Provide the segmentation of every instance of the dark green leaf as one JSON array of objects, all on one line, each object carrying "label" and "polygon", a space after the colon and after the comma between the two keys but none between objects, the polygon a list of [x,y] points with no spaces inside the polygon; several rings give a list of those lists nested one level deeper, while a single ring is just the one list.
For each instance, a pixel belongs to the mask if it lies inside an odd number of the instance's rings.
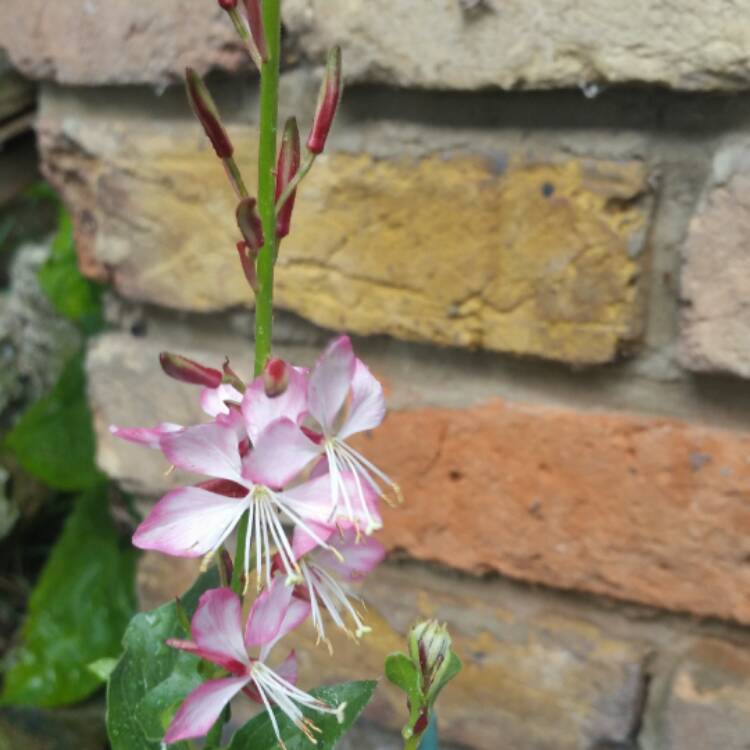
[{"label": "dark green leaf", "polygon": [[101,485],[80,495],[30,598],[28,614],[21,631],[21,643],[6,677],[2,702],[47,707],[65,706],[80,701],[100,686],[101,682],[87,667],[96,660],[117,655],[121,650],[120,641],[125,627],[135,608],[134,581],[135,552],[130,549],[122,551],[115,527],[110,519],[105,489]]},{"label": "dark green leaf", "polygon": [[459,673],[462,667],[462,663],[459,657],[451,649],[444,671],[441,672],[433,685],[431,686],[428,697],[430,706],[432,705],[445,685]]},{"label": "dark green leaf", "polygon": [[[332,750],[338,741],[354,723],[371,698],[377,685],[375,681],[356,681],[325,687],[310,691],[312,695],[334,706],[346,701],[345,721],[340,725],[334,716],[305,710],[305,715],[312,719],[321,730],[320,734],[315,735],[318,742],[314,750]],[[279,746],[268,716],[264,711],[249,722],[235,734],[227,750],[278,750]],[[288,750],[310,750],[312,746],[308,739],[277,709],[276,713],[282,738]]]},{"label": "dark green leaf", "polygon": [[[197,674],[198,659],[169,647],[165,642],[168,638],[182,638],[187,637],[180,624],[175,605],[173,601],[151,612],[136,615],[128,626],[124,640],[125,651],[110,678],[107,700],[107,724],[112,750],[159,750],[164,729],[176,707],[192,688],[201,681]],[[218,575],[215,567],[200,577],[181,601],[188,615],[192,616],[202,592],[219,585]],[[183,748],[185,743],[179,743],[169,748]]]},{"label": "dark green leaf", "polygon": [[72,220],[65,210],[61,210],[57,235],[54,239],[50,257],[39,272],[39,282],[42,289],[56,310],[65,317],[81,325],[86,332],[93,333],[101,327],[102,320],[101,305],[101,288],[82,276],[79,269],[73,234]]},{"label": "dark green leaf", "polygon": [[95,442],[91,416],[85,397],[85,375],[82,354],[77,354],[68,363],[54,388],[27,410],[6,438],[6,445],[15,455],[18,461],[27,472],[53,488],[66,491],[75,491],[87,489],[99,484],[102,478],[94,463]]}]

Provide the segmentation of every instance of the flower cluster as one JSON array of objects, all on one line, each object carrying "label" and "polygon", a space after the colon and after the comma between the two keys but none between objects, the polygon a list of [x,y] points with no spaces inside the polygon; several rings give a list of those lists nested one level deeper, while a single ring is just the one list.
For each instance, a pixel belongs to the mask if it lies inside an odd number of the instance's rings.
[{"label": "flower cluster", "polygon": [[[172,377],[203,386],[199,401],[209,420],[191,427],[165,423],[151,429],[111,427],[116,436],[161,450],[172,466],[207,477],[205,481],[168,492],[138,527],[132,540],[137,547],[183,557],[205,557],[208,564],[239,526],[235,564],[240,566],[246,592],[252,578],[259,593],[242,634],[240,597],[225,587],[203,595],[190,627],[194,641],[170,641],[174,647],[190,651],[222,667],[230,676],[206,682],[189,696],[169,726],[166,743],[205,735],[232,697],[241,691],[268,708],[281,743],[271,707],[275,703],[311,740],[314,726],[302,713],[300,706],[340,715],[342,707],[330,707],[295,687],[296,667],[293,653],[275,671],[265,663],[272,646],[310,616],[319,638],[327,643],[325,614],[355,641],[369,630],[356,607],[357,597],[349,585],[369,573],[384,557],[383,547],[370,535],[382,526],[379,504],[381,497],[401,498],[397,485],[346,441],[355,434],[378,427],[385,413],[382,387],[354,352],[348,336],[333,340],[311,371],[271,359],[262,374],[246,386],[226,363],[222,372],[172,354],[161,355],[162,368]],[[247,649],[260,648],[258,657],[250,657]]]}]

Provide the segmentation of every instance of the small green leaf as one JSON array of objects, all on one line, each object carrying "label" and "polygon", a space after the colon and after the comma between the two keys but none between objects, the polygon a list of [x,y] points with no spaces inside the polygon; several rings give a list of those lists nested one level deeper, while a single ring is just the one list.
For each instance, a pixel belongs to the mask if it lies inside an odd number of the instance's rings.
[{"label": "small green leaf", "polygon": [[51,487],[65,491],[76,491],[88,489],[100,484],[102,476],[94,464],[95,442],[91,415],[86,401],[85,390],[86,381],[82,353],[74,356],[68,363],[54,388],[27,410],[6,438],[5,444],[12,451],[24,470]]},{"label": "small green leaf", "polygon": [[389,681],[401,689],[413,702],[413,698],[419,699],[420,685],[419,672],[409,657],[402,653],[398,652],[391,654],[386,658],[385,665],[385,674]]},{"label": "small green leaf", "polygon": [[50,257],[40,270],[38,275],[40,286],[56,310],[65,317],[79,324],[88,333],[95,333],[102,325],[101,296],[101,288],[82,276],[79,269],[73,233],[72,221],[68,213],[61,209],[58,230],[53,242]]},{"label": "small green leaf", "polygon": [[[333,750],[337,742],[352,726],[371,698],[377,685],[375,681],[355,681],[321,688],[311,691],[312,695],[334,706],[346,702],[344,722],[340,725],[334,716],[306,709],[305,713],[317,726],[322,732],[315,735],[317,743],[314,750]],[[226,750],[278,750],[279,746],[269,716],[264,712],[257,716],[236,732]],[[308,739],[277,708],[276,713],[281,736],[288,750],[309,750],[312,746]]]},{"label": "small green leaf", "polygon": [[[170,638],[183,638],[185,634],[179,621],[175,603],[171,602],[151,612],[138,614],[130,623],[124,637],[125,651],[110,678],[107,699],[107,724],[112,750],[159,750],[164,729],[178,706],[190,690],[203,680],[197,673],[198,658],[166,646],[165,641]],[[194,612],[201,594],[207,590],[219,586],[218,573],[214,567],[199,578],[187,594],[181,597],[181,602],[190,617]],[[186,743],[178,743],[169,750],[184,748]]]},{"label": "small green leaf", "polygon": [[408,700],[409,714],[408,727],[413,726],[421,712],[424,701],[421,690],[421,682],[420,675],[413,661],[406,655],[396,651],[387,657],[385,663],[385,676],[405,693]]},{"label": "small green leaf", "polygon": [[451,680],[459,673],[462,668],[462,663],[459,657],[451,649],[445,668],[441,670],[435,683],[431,686],[428,697],[429,705],[432,706],[443,688]]},{"label": "small green leaf", "polygon": [[30,599],[28,614],[21,631],[21,645],[14,655],[6,677],[2,702],[51,708],[69,705],[85,698],[100,686],[100,679],[87,668],[91,663],[119,652],[122,634],[135,608],[134,580],[135,550],[121,548],[116,529],[110,517],[104,488],[100,486],[80,495],[50,556]]},{"label": "small green leaf", "polygon": [[106,657],[97,660],[87,665],[87,669],[102,682],[106,682],[117,664],[118,659],[110,657]]}]

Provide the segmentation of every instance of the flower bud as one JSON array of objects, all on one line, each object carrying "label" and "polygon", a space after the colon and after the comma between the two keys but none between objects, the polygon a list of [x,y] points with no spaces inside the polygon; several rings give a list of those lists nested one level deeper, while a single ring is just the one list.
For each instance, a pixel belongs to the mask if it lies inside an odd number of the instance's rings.
[{"label": "flower bud", "polygon": [[204,366],[180,355],[162,351],[159,356],[160,365],[167,375],[179,381],[211,388],[217,388],[222,382],[222,373],[218,370]]},{"label": "flower bud", "polygon": [[[286,123],[277,162],[276,177],[275,200],[278,201],[284,191],[300,169],[300,138],[296,118],[290,118]],[[296,197],[296,187],[279,211],[277,218],[277,238],[283,238],[289,234],[292,214]]]},{"label": "flower bud", "polygon": [[237,222],[245,242],[250,250],[257,253],[264,246],[264,240],[262,224],[261,220],[256,210],[256,202],[254,198],[247,197],[241,200],[237,206],[236,211],[236,216]]},{"label": "flower bud", "polygon": [[231,158],[233,154],[233,146],[220,119],[219,112],[211,95],[201,78],[192,68],[186,68],[186,85],[188,98],[193,111],[200,122],[218,157],[223,160]]},{"label": "flower bud", "polygon": [[413,662],[419,668],[423,693],[427,695],[433,683],[439,683],[442,671],[448,666],[452,641],[446,627],[441,625],[435,620],[428,620],[420,623],[413,628],[409,635],[409,651]]},{"label": "flower bud", "polygon": [[246,242],[243,240],[236,243],[236,247],[239,257],[242,269],[246,279],[253,291],[257,293],[258,289],[258,284],[257,275],[255,267],[255,263],[257,256],[257,251],[251,250],[248,246]]},{"label": "flower bud", "polygon": [[269,60],[268,50],[262,16],[260,0],[244,0],[250,32],[261,61],[265,63]]},{"label": "flower bud", "polygon": [[237,7],[237,0],[218,0],[218,3],[221,8],[226,11],[229,11]]},{"label": "flower bud", "polygon": [[289,367],[285,361],[277,358],[273,358],[268,361],[263,372],[263,379],[266,395],[270,398],[277,397],[285,392],[289,383]]},{"label": "flower bud", "polygon": [[342,63],[341,48],[337,46],[330,51],[327,62],[325,75],[321,86],[314,119],[307,143],[308,150],[314,154],[322,153],[340,101],[342,92]]}]

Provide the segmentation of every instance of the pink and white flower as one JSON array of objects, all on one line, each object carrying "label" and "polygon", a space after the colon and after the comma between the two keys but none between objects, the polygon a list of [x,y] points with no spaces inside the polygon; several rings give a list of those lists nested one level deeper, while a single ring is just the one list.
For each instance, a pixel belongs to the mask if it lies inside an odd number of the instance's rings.
[{"label": "pink and white flower", "polygon": [[[258,589],[265,571],[266,582],[270,584],[272,547],[276,547],[287,575],[293,578],[299,577],[299,568],[282,523],[282,519],[304,530],[322,547],[332,549],[317,533],[309,523],[326,521],[331,515],[331,498],[327,477],[316,477],[291,487],[285,486],[300,473],[309,460],[308,440],[293,422],[283,418],[271,423],[260,433],[252,450],[242,455],[234,426],[216,422],[190,427],[163,435],[159,445],[168,459],[175,467],[224,481],[224,489],[218,492],[199,486],[181,487],[166,494],[154,507],[135,532],[132,542],[138,547],[184,557],[198,557],[215,553],[231,534],[244,513],[249,513],[248,532],[245,539],[244,560],[246,577],[249,573],[250,553],[254,547]],[[351,493],[354,480],[349,476],[342,478],[342,485]]]},{"label": "pink and white flower", "polygon": [[[331,342],[310,374],[307,393],[308,413],[315,421],[320,433],[319,442],[312,441],[310,450],[325,457],[329,474],[335,515],[342,512],[350,522],[354,523],[359,510],[366,518],[365,533],[369,534],[381,527],[376,518],[370,516],[364,488],[368,486],[379,496],[386,496],[384,487],[390,489],[396,501],[401,499],[401,489],[383,472],[360,453],[346,443],[346,439],[357,433],[373,429],[380,425],[385,415],[385,406],[382,387],[362,361],[355,357],[349,336],[342,336]],[[346,473],[355,477],[354,492],[341,480]]]},{"label": "pink and white flower", "polygon": [[[208,681],[190,693],[172,720],[163,740],[168,744],[207,735],[225,707],[240,691],[263,704],[268,713],[280,746],[285,748],[272,707],[274,703],[313,742],[316,728],[312,721],[304,716],[301,708],[310,708],[321,713],[334,714],[341,723],[346,704],[333,707],[296,688],[296,661],[293,651],[277,670],[266,663],[271,650],[279,640],[305,620],[310,611],[310,604],[292,596],[292,589],[276,577],[254,602],[243,633],[240,598],[227,587],[203,593],[191,623],[193,641],[169,640],[169,645],[196,655],[221,667],[229,673],[228,677]],[[249,656],[248,649],[260,648],[257,658]]]},{"label": "pink and white flower", "polygon": [[[318,642],[325,641],[332,652],[330,641],[326,636],[322,610],[327,610],[334,623],[356,641],[371,630],[363,621],[351,600],[361,601],[348,584],[361,580],[383,560],[385,553],[383,546],[372,537],[362,539],[353,524],[336,527],[315,524],[314,528],[318,536],[330,544],[337,554],[327,549],[319,547],[315,539],[299,528],[294,532],[293,549],[300,567],[302,582],[296,589],[296,594],[310,602],[312,621],[318,635]],[[354,632],[347,626],[344,618],[348,615],[354,625]]]}]

